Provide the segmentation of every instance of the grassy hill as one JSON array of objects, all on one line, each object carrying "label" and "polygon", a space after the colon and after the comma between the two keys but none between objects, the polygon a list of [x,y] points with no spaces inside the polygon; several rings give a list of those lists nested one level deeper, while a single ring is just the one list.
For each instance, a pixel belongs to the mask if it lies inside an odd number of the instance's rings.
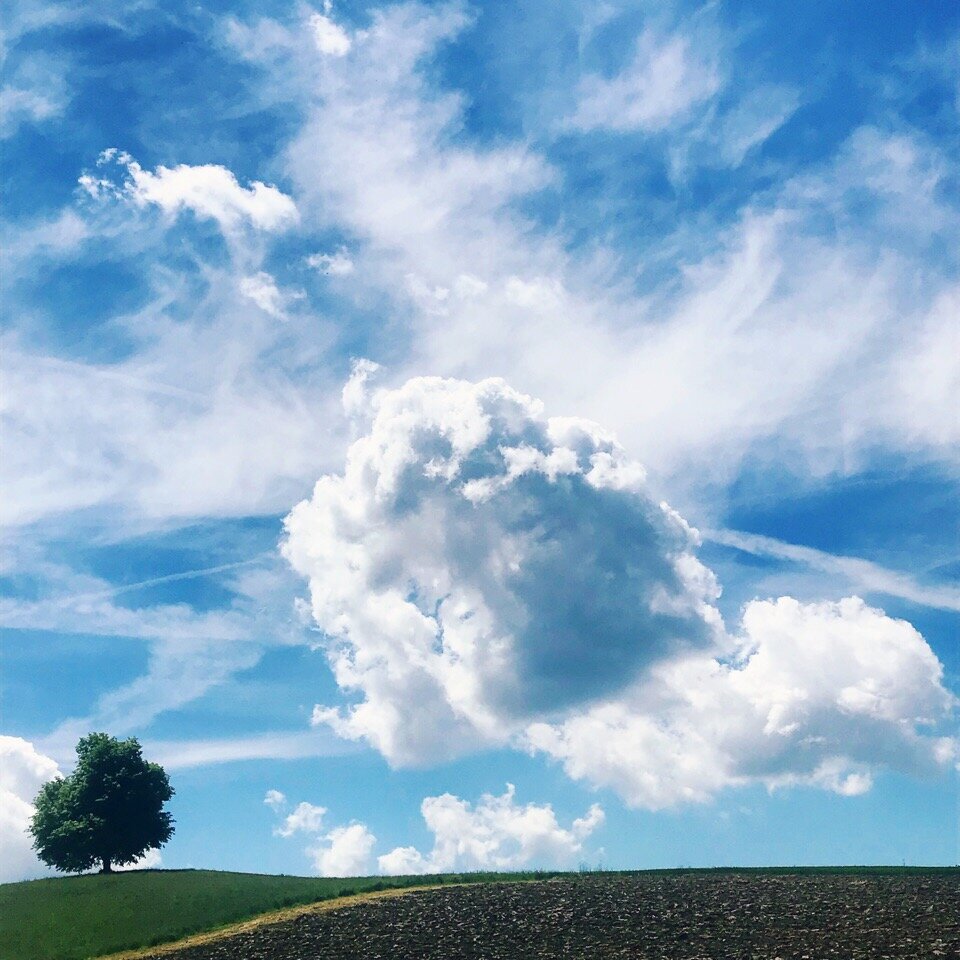
[{"label": "grassy hill", "polygon": [[[364,891],[439,882],[437,877],[382,877],[334,879],[248,874],[199,870],[150,870],[101,875],[54,878],[0,885],[0,960],[78,960],[178,939],[193,933],[209,930],[272,910]],[[471,875],[469,879],[486,879],[485,875]],[[445,882],[461,879],[447,875]]]}]

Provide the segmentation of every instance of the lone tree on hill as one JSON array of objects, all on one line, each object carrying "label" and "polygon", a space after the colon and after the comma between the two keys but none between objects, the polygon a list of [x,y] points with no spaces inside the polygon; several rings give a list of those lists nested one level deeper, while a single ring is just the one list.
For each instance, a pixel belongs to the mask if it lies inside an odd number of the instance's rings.
[{"label": "lone tree on hill", "polygon": [[163,845],[173,834],[173,817],[161,807],[175,793],[162,766],[144,761],[138,739],[132,738],[122,741],[103,733],[92,733],[77,742],[77,766],[70,776],[50,781],[42,787],[35,801],[36,810],[31,823],[34,847],[42,861],[64,872],[80,872],[100,863],[102,873],[112,873],[112,864],[127,864],[135,861],[148,850]]}]

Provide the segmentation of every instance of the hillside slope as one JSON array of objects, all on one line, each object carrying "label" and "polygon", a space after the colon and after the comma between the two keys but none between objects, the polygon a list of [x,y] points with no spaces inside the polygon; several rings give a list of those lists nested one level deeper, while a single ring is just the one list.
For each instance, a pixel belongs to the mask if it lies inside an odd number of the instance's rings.
[{"label": "hillside slope", "polygon": [[366,890],[408,886],[428,882],[430,878],[417,877],[333,879],[249,874],[201,870],[153,870],[54,878],[0,885],[0,960],[77,960],[133,948],[163,943],[279,908]]}]

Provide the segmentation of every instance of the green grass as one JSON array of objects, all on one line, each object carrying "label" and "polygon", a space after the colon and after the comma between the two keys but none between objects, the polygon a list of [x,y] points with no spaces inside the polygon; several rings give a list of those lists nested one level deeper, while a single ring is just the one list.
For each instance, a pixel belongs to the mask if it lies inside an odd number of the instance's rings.
[{"label": "green grass", "polygon": [[[558,875],[551,873],[476,873],[427,877],[381,877],[333,879],[235,873],[198,870],[150,870],[115,874],[56,878],[0,885],[0,960],[78,960],[163,943],[244,920],[269,911],[360,892],[446,882],[487,882],[504,879],[523,880]],[[864,867],[815,867],[811,868],[719,868],[654,871],[620,871],[616,873],[861,873],[959,873],[958,868]]]},{"label": "green grass", "polygon": [[[504,874],[473,874],[442,877],[380,877],[335,879],[249,874],[199,870],[148,870],[112,874],[54,878],[0,885],[0,960],[77,960],[162,943],[243,920],[272,910],[365,891],[445,882],[492,880],[509,876]],[[534,874],[510,874],[513,879],[533,878]]]}]

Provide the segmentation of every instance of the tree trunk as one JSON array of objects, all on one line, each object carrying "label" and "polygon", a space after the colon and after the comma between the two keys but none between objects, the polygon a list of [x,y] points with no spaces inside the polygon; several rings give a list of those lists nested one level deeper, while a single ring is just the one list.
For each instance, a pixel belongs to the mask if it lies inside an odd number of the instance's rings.
[{"label": "tree trunk", "polygon": [[102,867],[100,871],[101,874],[107,874],[112,873],[111,860],[107,857],[102,857]]}]

